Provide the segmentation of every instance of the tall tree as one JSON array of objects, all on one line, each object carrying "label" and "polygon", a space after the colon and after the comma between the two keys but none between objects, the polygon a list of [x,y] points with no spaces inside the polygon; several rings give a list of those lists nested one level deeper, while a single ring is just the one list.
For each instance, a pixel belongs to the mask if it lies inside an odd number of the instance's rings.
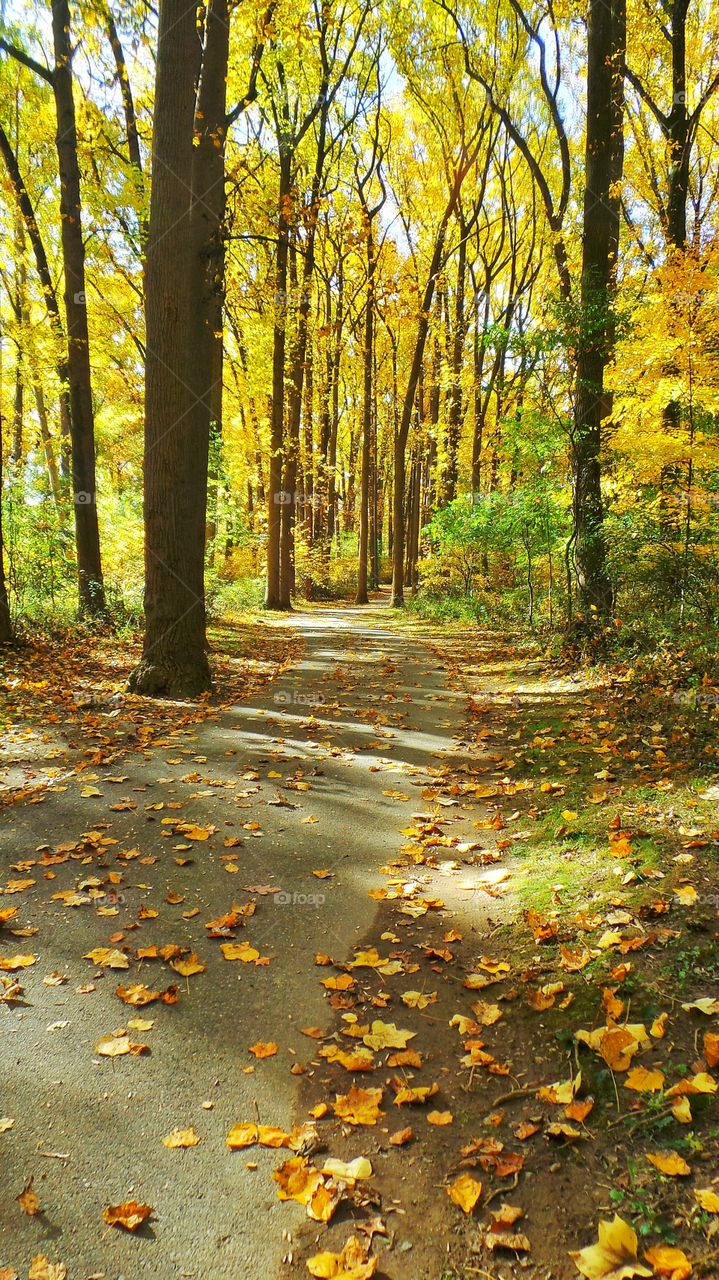
[{"label": "tall tree", "polygon": [[603,379],[616,334],[613,311],[620,217],[619,185],[623,166],[623,75],[626,33],[626,0],[589,0],[587,60],[587,112],[580,313],[577,341],[575,405],[571,440],[573,475],[573,553],[584,625],[591,625],[592,617],[606,618],[611,611],[613,592],[607,569],[601,481],[602,424],[606,421],[608,408]]},{"label": "tall tree", "polygon": [[98,524],[94,413],[87,309],[81,187],[73,77],[69,0],[51,0],[54,65],[51,70],[8,41],[0,38],[0,47],[52,86],[56,112],[56,143],[60,184],[60,210],[66,326],[68,350],[67,363],[72,451],[72,485],[77,553],[79,601],[81,612],[99,615],[106,610]]}]

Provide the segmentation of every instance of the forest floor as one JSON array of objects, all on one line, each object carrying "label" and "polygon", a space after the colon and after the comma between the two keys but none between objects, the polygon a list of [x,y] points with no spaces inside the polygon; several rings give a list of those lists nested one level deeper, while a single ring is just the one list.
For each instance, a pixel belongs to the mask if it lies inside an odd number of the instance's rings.
[{"label": "forest floor", "polygon": [[[706,685],[692,698],[679,661],[642,674],[625,667],[593,674],[560,670],[520,640],[397,618],[378,602],[369,609],[318,606],[284,619],[260,618],[215,629],[217,692],[204,703],[155,703],[123,693],[134,646],[105,641],[62,649],[38,642],[3,656],[0,691],[0,1280],[133,1280],[137,1277],[266,1280],[307,1276],[399,1280],[571,1280],[580,1268],[592,1275],[719,1276],[719,947],[717,691]],[[616,1215],[638,1234],[616,1225],[594,1249],[599,1221]]]}]

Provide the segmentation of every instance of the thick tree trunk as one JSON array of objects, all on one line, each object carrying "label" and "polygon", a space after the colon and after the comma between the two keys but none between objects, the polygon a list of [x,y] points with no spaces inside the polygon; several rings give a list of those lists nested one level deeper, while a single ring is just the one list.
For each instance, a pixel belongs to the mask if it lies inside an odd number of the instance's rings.
[{"label": "thick tree trunk", "polygon": [[81,197],[71,56],[69,0],[52,0],[52,19],[55,65],[52,79],[57,115],[56,141],[60,181],[61,238],[64,273],[64,292],[68,346],[68,370],[72,450],[72,482],[77,550],[80,612],[99,615],[105,611],[105,601],[98,526],[94,423],[87,313],[85,291],[85,251],[83,238]]},{"label": "thick tree trunk", "polygon": [[209,343],[202,340],[198,351],[198,309],[205,320],[202,298],[205,271],[197,252],[198,238],[192,219],[195,89],[200,67],[201,48],[196,25],[196,5],[188,0],[162,0],[159,27],[153,143],[153,164],[146,274],[147,355],[145,393],[145,631],[143,659],[131,679],[130,688],[148,695],[194,696],[211,686],[205,643],[204,548],[208,432],[206,399],[209,395],[210,371],[204,366]]},{"label": "thick tree trunk", "polygon": [[593,631],[593,620],[606,619],[612,610],[613,592],[607,569],[601,482],[601,428],[607,409],[603,378],[614,340],[612,309],[619,234],[619,203],[617,187],[621,178],[623,155],[623,80],[625,29],[625,0],[590,0],[588,28],[586,174],[584,210],[580,332],[578,342],[574,422],[572,436],[574,561],[584,625]]}]

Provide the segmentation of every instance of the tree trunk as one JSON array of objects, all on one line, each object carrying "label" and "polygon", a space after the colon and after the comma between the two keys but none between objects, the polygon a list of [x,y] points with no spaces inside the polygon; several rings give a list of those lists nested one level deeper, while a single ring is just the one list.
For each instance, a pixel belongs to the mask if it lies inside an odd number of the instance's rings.
[{"label": "tree trunk", "polygon": [[457,174],[448,203],[443,213],[436,235],[419,317],[413,355],[399,425],[395,432],[393,455],[394,466],[393,519],[393,572],[391,602],[392,607],[402,607],[404,603],[404,540],[405,455],[407,442],[428,331],[430,314],[437,276],[442,262],[447,227],[458,197],[462,178]]},{"label": "tree trunk", "polygon": [[601,426],[607,412],[603,378],[615,336],[612,309],[619,234],[618,184],[621,178],[623,155],[623,105],[622,72],[624,64],[625,15],[624,0],[589,0],[587,75],[586,181],[584,207],[580,332],[578,340],[574,421],[572,436],[574,560],[584,627],[593,632],[595,620],[608,618],[612,609],[613,592],[607,569],[601,482]]},{"label": "tree trunk", "polygon": [[[145,391],[145,631],[143,657],[129,684],[134,691],[155,696],[194,696],[210,687],[210,673],[205,648],[204,551],[208,436],[207,409],[211,377],[206,354],[211,345],[201,336],[198,350],[198,312],[204,328],[203,293],[206,267],[197,251],[199,237],[192,219],[195,93],[200,67],[201,47],[196,26],[196,6],[186,0],[163,0],[160,10],[153,137],[153,164],[146,272],[147,353]],[[215,228],[207,212],[206,238]],[[208,193],[195,191],[198,200]]]},{"label": "tree trunk", "polygon": [[291,157],[284,143],[280,144],[279,163],[280,179],[278,209],[278,228],[275,276],[272,382],[269,473],[267,495],[267,557],[265,607],[269,609],[282,609],[280,566],[281,532],[281,506],[286,497],[282,489],[284,462],[284,401],[286,334],[291,185]]},{"label": "tree trunk", "polygon": [[465,315],[465,295],[467,256],[467,229],[465,219],[459,218],[460,240],[457,268],[457,290],[455,302],[454,328],[452,342],[452,379],[449,393],[446,489],[445,497],[448,503],[456,499],[459,473],[458,462],[459,445],[464,412],[464,408],[461,379],[467,331]]},{"label": "tree trunk", "polygon": [[359,604],[368,604],[368,577],[370,510],[370,467],[372,448],[374,327],[374,312],[375,308],[374,283],[376,263],[371,219],[367,219],[366,253],[367,257],[367,289],[363,359],[363,387],[359,534],[357,586],[355,602]]},{"label": "tree trunk", "polygon": [[2,423],[0,418],[0,645],[11,643],[14,637],[6,584],[2,514],[2,496],[4,491],[3,482],[3,447],[1,427]]},{"label": "tree trunk", "polygon": [[98,528],[94,424],[87,312],[85,292],[85,251],[83,238],[81,197],[71,56],[69,0],[52,0],[52,19],[55,65],[52,79],[57,115],[56,141],[60,182],[61,237],[64,274],[64,291],[68,345],[68,367],[72,452],[72,481],[78,566],[79,605],[82,613],[101,614],[106,610]]}]

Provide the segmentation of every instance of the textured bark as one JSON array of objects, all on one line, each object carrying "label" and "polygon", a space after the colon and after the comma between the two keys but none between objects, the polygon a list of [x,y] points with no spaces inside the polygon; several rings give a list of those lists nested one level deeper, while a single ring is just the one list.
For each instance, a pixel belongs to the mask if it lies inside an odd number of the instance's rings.
[{"label": "textured bark", "polygon": [[3,478],[2,473],[2,439],[0,433],[0,645],[11,643],[14,638],[6,584],[3,534],[2,511]]},{"label": "textured bark", "polygon": [[373,376],[376,261],[372,221],[365,205],[367,289],[363,351],[363,387],[360,480],[360,495],[358,565],[356,599],[357,604],[368,604],[368,582],[370,515],[370,468],[372,452],[373,403]]},{"label": "textured bark", "polygon": [[282,488],[284,464],[284,402],[289,240],[289,209],[291,186],[291,155],[281,146],[279,162],[280,173],[276,262],[275,267],[275,317],[273,335],[272,392],[269,471],[267,493],[267,562],[265,608],[281,609],[281,505],[285,495]]},{"label": "textured bark", "polygon": [[604,375],[614,339],[612,308],[619,235],[619,202],[617,191],[623,164],[623,77],[625,30],[625,0],[589,0],[587,82],[586,180],[584,206],[580,334],[578,340],[574,421],[572,434],[574,563],[584,624],[591,627],[593,618],[605,618],[611,613],[613,593],[607,570],[601,482],[601,431],[607,408],[604,390]]},{"label": "textured bark", "polygon": [[147,352],[145,394],[145,636],[142,662],[131,678],[131,689],[148,695],[193,696],[209,687],[210,673],[205,649],[204,542],[207,453],[207,425],[203,402],[195,388],[210,388],[208,371],[200,367],[204,345],[196,350],[198,305],[203,278],[191,216],[194,148],[195,86],[199,73],[201,48],[196,27],[196,7],[190,0],[162,0],[159,24],[153,144],[152,183],[146,273]]},{"label": "textured bark", "polygon": [[98,526],[94,423],[88,326],[85,292],[85,251],[83,238],[81,196],[71,58],[69,0],[52,0],[52,21],[55,63],[52,81],[55,98],[57,122],[56,141],[60,182],[61,237],[64,273],[64,295],[68,344],[68,367],[72,453],[72,481],[78,566],[79,603],[82,612],[96,614],[104,612],[105,601]]},{"label": "textured bark", "polygon": [[404,567],[405,539],[404,517],[406,448],[429,327],[429,322],[437,275],[441,267],[448,224],[456,206],[466,166],[455,178],[448,202],[437,230],[417,327],[413,355],[399,423],[394,435],[393,464],[393,542],[392,555],[393,567],[391,605],[396,608],[404,606]]}]

